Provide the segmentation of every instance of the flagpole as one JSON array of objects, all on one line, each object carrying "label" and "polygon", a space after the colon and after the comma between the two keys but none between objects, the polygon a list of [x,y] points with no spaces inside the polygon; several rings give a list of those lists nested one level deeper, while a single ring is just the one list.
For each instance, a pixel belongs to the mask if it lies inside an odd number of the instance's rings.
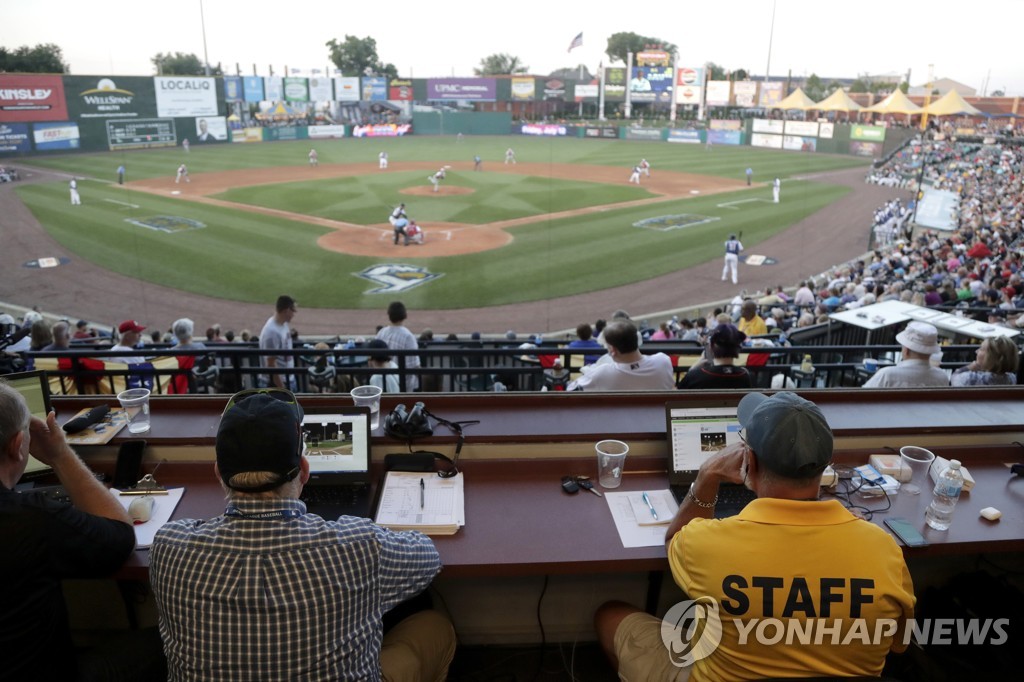
[{"label": "flagpole", "polygon": [[599,68],[599,101],[598,120],[602,121],[606,120],[605,115],[605,71],[603,67],[603,61]]},{"label": "flagpole", "polygon": [[[583,99],[584,98],[580,97],[579,102],[579,107],[578,116],[581,121],[583,117]],[[579,82],[582,82],[583,78],[583,66],[582,62],[579,66]]]},{"label": "flagpole", "polygon": [[631,81],[632,75],[633,53],[628,51],[627,56],[627,70],[625,76],[626,83],[625,96],[625,118],[630,119],[632,114],[631,99]]}]

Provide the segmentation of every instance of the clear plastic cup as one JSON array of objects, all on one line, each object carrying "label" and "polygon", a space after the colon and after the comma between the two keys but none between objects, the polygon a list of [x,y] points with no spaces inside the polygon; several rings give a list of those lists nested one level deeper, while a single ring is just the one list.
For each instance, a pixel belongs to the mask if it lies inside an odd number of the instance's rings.
[{"label": "clear plastic cup", "polygon": [[616,440],[603,440],[596,443],[595,448],[598,464],[598,483],[605,488],[617,488],[621,483],[622,474],[626,457],[629,451],[629,447],[626,443]]},{"label": "clear plastic cup", "polygon": [[117,398],[128,417],[128,429],[130,433],[136,434],[148,432],[151,426],[149,401],[151,394],[150,389],[140,388],[126,390],[118,394]]},{"label": "clear plastic cup", "polygon": [[382,389],[376,386],[367,385],[354,388],[350,393],[356,406],[365,406],[370,408],[370,416],[371,420],[370,427],[372,431],[378,429],[380,422],[380,398],[382,393]]}]

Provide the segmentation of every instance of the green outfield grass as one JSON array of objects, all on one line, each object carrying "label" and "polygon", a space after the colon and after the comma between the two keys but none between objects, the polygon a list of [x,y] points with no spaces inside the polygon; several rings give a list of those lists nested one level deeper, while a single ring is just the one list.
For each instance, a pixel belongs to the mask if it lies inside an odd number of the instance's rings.
[{"label": "green outfield grass", "polygon": [[[342,308],[378,308],[395,294],[367,294],[375,285],[353,274],[380,263],[414,264],[444,276],[401,294],[406,304],[420,308],[460,308],[539,300],[619,286],[676,271],[720,257],[727,233],[741,231],[749,253],[763,240],[835,201],[846,189],[810,181],[786,180],[783,203],[772,205],[768,187],[637,207],[613,209],[572,218],[543,218],[548,214],[585,205],[608,203],[646,196],[642,188],[468,172],[451,174],[449,184],[472,184],[475,193],[418,201],[415,217],[421,221],[485,222],[532,214],[542,216],[538,223],[511,229],[515,241],[500,249],[476,254],[430,259],[400,258],[416,251],[399,247],[394,258],[357,257],[323,251],[315,242],[327,229],[301,222],[129,191],[111,185],[116,167],[124,158],[130,179],[169,174],[186,155],[179,149],[32,159],[32,163],[90,178],[78,183],[84,205],[71,207],[65,182],[19,186],[17,193],[51,234],[66,250],[112,271],[175,288],[232,300],[259,302],[273,300],[284,287],[307,307]],[[317,141],[321,163],[370,162],[385,148],[393,160],[469,161],[477,152],[489,163],[500,163],[506,147],[513,146],[520,162],[631,166],[643,156],[652,162],[654,172],[664,169],[740,178],[748,165],[754,168],[755,179],[817,172],[865,164],[856,158],[717,146],[708,153],[700,146],[640,142],[467,137],[460,145],[450,138]],[[398,189],[425,181],[425,176],[395,172],[343,179],[230,190],[226,198],[359,223],[381,223],[389,208],[402,199]],[[194,148],[186,160],[192,173],[240,168],[305,164],[309,142]],[[718,219],[712,222],[665,232],[633,226],[636,221],[680,213]],[[170,215],[202,223],[205,227],[168,233],[147,229],[127,221]],[[756,198],[724,208],[719,204]]]}]

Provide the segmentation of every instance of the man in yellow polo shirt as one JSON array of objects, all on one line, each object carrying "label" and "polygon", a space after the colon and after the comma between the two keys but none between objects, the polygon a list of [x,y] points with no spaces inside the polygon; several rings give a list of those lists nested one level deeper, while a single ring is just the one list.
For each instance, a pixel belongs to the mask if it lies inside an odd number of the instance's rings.
[{"label": "man in yellow polo shirt", "polygon": [[754,300],[748,299],[743,302],[741,309],[741,316],[738,322],[737,327],[740,331],[745,333],[748,338],[756,336],[763,335],[768,333],[766,322],[758,313],[758,305]]},{"label": "man in yellow polo shirt", "polygon": [[[913,619],[914,597],[910,576],[900,548],[880,527],[854,516],[836,500],[818,500],[821,473],[832,458],[833,436],[818,406],[789,392],[770,397],[751,392],[740,401],[738,415],[743,443],[724,448],[705,462],[666,534],[668,558],[674,578],[692,602],[683,602],[666,613],[667,637],[662,621],[619,601],[603,605],[594,618],[600,642],[624,681],[665,680],[723,681],[812,676],[880,676],[888,652],[905,650],[904,625]],[[717,520],[713,516],[721,483],[743,483],[759,495],[738,516]],[[706,626],[686,642],[687,628],[681,619],[699,616]]]}]

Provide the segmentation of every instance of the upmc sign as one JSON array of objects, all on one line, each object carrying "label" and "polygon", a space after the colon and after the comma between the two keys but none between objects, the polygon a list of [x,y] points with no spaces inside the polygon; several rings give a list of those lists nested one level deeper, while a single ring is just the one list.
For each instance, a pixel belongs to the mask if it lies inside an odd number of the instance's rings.
[{"label": "upmc sign", "polygon": [[62,77],[55,75],[12,75],[0,74],[0,122],[66,121],[68,119]]}]

